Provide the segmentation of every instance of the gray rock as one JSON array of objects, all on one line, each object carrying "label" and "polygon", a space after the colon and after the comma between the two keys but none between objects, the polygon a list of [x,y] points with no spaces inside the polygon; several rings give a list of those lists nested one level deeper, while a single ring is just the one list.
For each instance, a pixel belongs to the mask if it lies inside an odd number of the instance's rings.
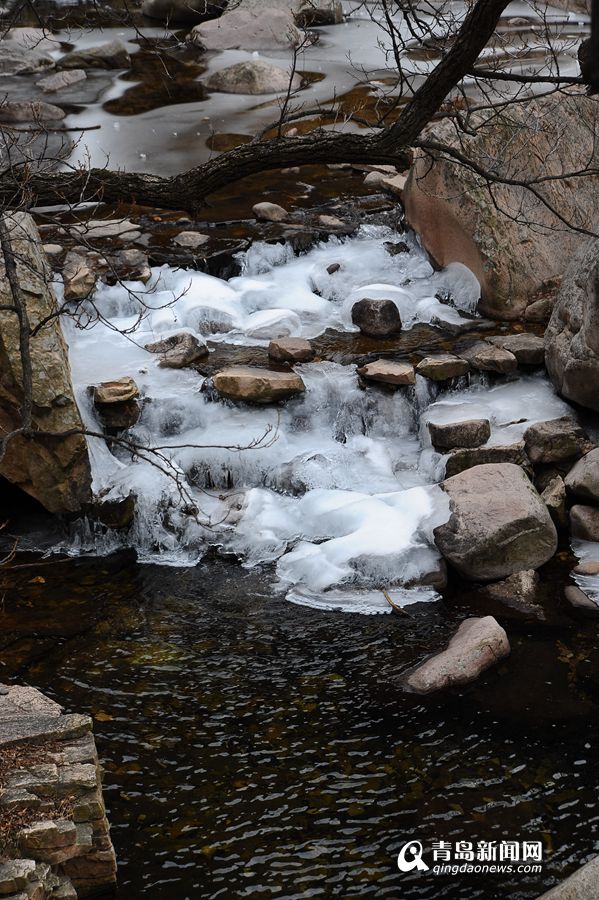
[{"label": "gray rock", "polygon": [[400,333],[402,326],[400,314],[395,302],[388,299],[376,299],[364,298],[355,303],[352,308],[352,321],[359,329],[362,334],[372,337],[388,337]]},{"label": "gray rock", "polygon": [[448,562],[464,577],[470,580],[487,581],[504,578],[524,569],[537,569],[552,557],[557,547],[557,533],[548,511],[536,490],[520,467],[508,463],[479,465],[446,479],[441,486],[449,496],[451,512],[449,521],[434,530],[436,544]]},{"label": "gray rock", "polygon": [[199,360],[208,356],[209,350],[205,343],[189,333],[182,332],[171,336],[163,340],[145,345],[147,351],[161,355],[159,366],[165,368],[172,368],[176,369],[188,367]]},{"label": "gray rock", "polygon": [[126,69],[130,67],[131,61],[126,45],[120,40],[116,39],[104,44],[69,53],[58,61],[57,66],[62,69],[79,69],[92,68],[115,69]]},{"label": "gray rock", "polygon": [[87,79],[87,75],[83,69],[72,69],[57,72],[40,80],[35,84],[45,92],[58,92]]},{"label": "gray rock", "polygon": [[61,108],[38,100],[32,101],[5,101],[0,103],[0,122],[9,124],[28,123],[40,124],[58,121],[64,119],[66,114]]},{"label": "gray rock", "polygon": [[264,221],[276,222],[285,221],[289,216],[289,212],[277,204],[265,201],[256,204],[252,207],[252,211],[257,219]]},{"label": "gray rock", "polygon": [[599,542],[599,508],[577,504],[570,509],[570,526],[572,537],[587,541]]},{"label": "gray rock", "polygon": [[548,323],[551,317],[555,304],[555,298],[544,298],[532,302],[526,307],[524,315],[525,320],[533,323],[544,324]]},{"label": "gray rock", "polygon": [[301,85],[301,78],[297,73],[291,76],[290,72],[272,64],[256,60],[251,60],[237,63],[216,72],[207,79],[206,84],[209,90],[227,93],[255,95],[269,94],[287,92],[291,83],[291,90],[297,90]]},{"label": "gray rock", "polygon": [[515,355],[507,350],[494,346],[483,341],[479,341],[471,347],[459,354],[461,358],[467,360],[472,368],[482,371],[487,371],[502,374],[509,374],[516,371],[518,363]]},{"label": "gray rock", "polygon": [[592,450],[576,462],[565,478],[565,483],[568,494],[576,498],[590,500],[599,503],[599,448]]},{"label": "gray rock", "polygon": [[566,528],[568,520],[566,506],[566,489],[565,484],[561,476],[557,475],[549,481],[541,494],[541,498],[546,505],[557,528]]},{"label": "gray rock", "polygon": [[194,250],[210,241],[210,237],[201,233],[192,231],[184,231],[181,232],[173,238],[173,242],[180,246]]},{"label": "gray rock", "polygon": [[524,442],[522,441],[511,445],[485,446],[477,448],[463,448],[452,452],[446,462],[445,473],[446,478],[456,475],[463,471],[482,464],[509,463],[523,467],[526,472],[531,469],[529,461],[525,451]]},{"label": "gray rock", "polygon": [[419,362],[416,367],[416,373],[433,381],[444,381],[465,375],[470,371],[470,365],[466,360],[452,354],[439,354],[426,357]]},{"label": "gray rock", "polygon": [[415,384],[415,371],[411,364],[382,359],[378,359],[357,369],[358,374],[366,380],[382,383],[394,386],[411,385]]},{"label": "gray rock", "polygon": [[457,448],[472,448],[480,446],[488,441],[491,433],[490,423],[488,419],[477,419],[443,424],[437,424],[433,422],[428,422],[428,428],[433,446],[437,451],[444,452]]},{"label": "gray rock", "polygon": [[452,687],[467,684],[476,680],[481,674],[510,653],[509,642],[505,631],[491,615],[481,618],[471,618],[464,620],[444,651],[421,664],[404,679],[403,684],[409,690],[419,694],[427,694]]},{"label": "gray rock", "polygon": [[527,615],[532,615],[539,620],[543,620],[545,616],[541,603],[541,592],[540,579],[538,573],[532,569],[517,572],[502,581],[488,584],[481,589],[481,595]]},{"label": "gray rock", "polygon": [[314,352],[312,346],[309,341],[301,338],[284,337],[270,341],[268,348],[268,357],[278,362],[303,362],[310,361],[314,356]]},{"label": "gray rock", "polygon": [[35,860],[29,859],[15,859],[6,862],[0,865],[0,895],[4,896],[10,894],[25,890],[28,884],[34,875],[36,866]]},{"label": "gray rock", "polygon": [[21,42],[14,39],[0,40],[0,74],[4,75],[23,74],[35,73],[52,68],[54,64],[53,58],[40,48],[26,46]]},{"label": "gray rock", "polygon": [[141,13],[149,18],[156,19],[172,26],[194,25],[219,14],[226,5],[226,1],[221,4],[208,2],[208,0],[144,0]]},{"label": "gray rock", "polygon": [[0,723],[0,749],[15,746],[26,741],[33,741],[37,742],[41,739],[49,741],[69,740],[80,737],[91,730],[91,719],[87,716],[75,714],[68,715],[45,717],[27,715]]},{"label": "gray rock", "polygon": [[262,7],[257,15],[256,10],[234,9],[225,13],[220,18],[195,26],[188,38],[190,42],[207,50],[241,49],[246,51],[287,49],[299,45],[302,40],[302,34],[295,25],[291,10]]},{"label": "gray rock", "polygon": [[487,338],[487,341],[498,347],[506,350],[512,353],[516,358],[519,365],[539,366],[544,364],[544,341],[542,337],[529,333],[521,333],[505,336],[496,336]]},{"label": "gray rock", "polygon": [[575,419],[569,416],[565,416],[560,418],[533,424],[528,428],[524,434],[525,445],[528,456],[533,464],[561,462],[578,458],[584,453],[588,446],[588,441],[584,432]]}]

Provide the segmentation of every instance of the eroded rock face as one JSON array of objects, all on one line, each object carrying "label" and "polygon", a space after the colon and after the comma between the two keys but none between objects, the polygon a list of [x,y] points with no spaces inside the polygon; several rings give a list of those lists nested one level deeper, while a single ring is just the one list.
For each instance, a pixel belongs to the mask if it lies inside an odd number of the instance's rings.
[{"label": "eroded rock face", "polygon": [[213,383],[218,393],[229,399],[264,404],[285,400],[304,391],[305,387],[301,377],[293,372],[280,372],[248,366],[235,366],[223,370],[214,376]]},{"label": "eroded rock face", "polygon": [[177,369],[189,366],[208,355],[208,347],[196,337],[188,333],[182,333],[172,335],[163,340],[145,345],[145,349],[152,353],[160,354],[159,366],[163,368],[172,368]]},{"label": "eroded rock face", "polygon": [[[480,312],[498,319],[521,317],[528,304],[537,300],[550,283],[562,275],[577,248],[588,239],[582,234],[564,230],[555,216],[529,191],[522,187],[494,184],[492,197],[484,180],[469,169],[435,153],[419,151],[404,190],[404,202],[408,220],[437,264],[443,266],[455,261],[463,263],[475,274],[481,286]],[[453,145],[487,169],[524,181],[532,176],[559,175],[579,169],[580,158],[593,158],[597,118],[597,104],[577,89],[512,105],[503,112],[495,109],[474,114],[472,136],[457,131],[451,122],[436,124],[426,133],[443,143]],[[596,218],[597,177],[592,177],[575,191],[559,179],[543,183],[542,194],[566,219],[591,230]],[[532,220],[536,226],[533,231],[525,224]]]},{"label": "eroded rock face", "polygon": [[408,363],[396,362],[391,360],[379,359],[357,369],[358,374],[363,378],[370,381],[378,382],[395,386],[408,385],[413,385],[415,382],[415,372],[413,366]]},{"label": "eroded rock face", "polygon": [[265,62],[252,60],[238,63],[216,72],[207,80],[206,85],[209,90],[228,93],[255,95],[286,92],[291,82],[291,87],[294,91],[301,86],[301,78],[295,73],[291,78],[289,71]]},{"label": "eroded rock face", "polygon": [[218,19],[203,23],[194,28],[188,38],[190,42],[207,50],[242,49],[246,51],[286,49],[299,45],[303,37],[295,24],[291,10],[285,10],[273,8],[263,8],[258,16],[255,10],[247,10],[240,8],[225,13]]},{"label": "eroded rock face", "polygon": [[476,581],[487,581],[505,578],[521,570],[538,568],[553,556],[557,547],[557,533],[548,511],[536,490],[520,467],[508,463],[475,466],[445,480],[441,486],[449,496],[451,513],[449,521],[435,530],[435,541],[446,559],[464,578]]},{"label": "eroded rock face", "polygon": [[396,305],[392,300],[364,298],[353,305],[352,310],[352,323],[357,325],[361,333],[371,337],[386,337],[400,333],[402,326],[400,314]]},{"label": "eroded rock face", "polygon": [[489,439],[491,431],[489,419],[478,419],[444,424],[427,423],[433,446],[437,451],[444,452],[457,448],[468,448],[479,447]]},{"label": "eroded rock face", "polygon": [[593,239],[582,246],[566,268],[562,283],[545,336],[547,370],[558,392],[568,399],[599,412],[599,392],[597,388],[599,376],[599,239]]},{"label": "eroded rock face", "polygon": [[427,694],[474,681],[485,671],[510,653],[510,645],[505,631],[491,615],[481,618],[469,618],[462,623],[444,651],[432,657],[410,673],[404,681],[404,685],[408,690],[421,694]]},{"label": "eroded rock face", "polygon": [[[6,454],[0,466],[0,474],[27,492],[52,513],[70,513],[80,511],[90,499],[91,474],[86,441],[82,435],[73,435],[62,440],[41,439],[26,440],[19,435],[9,442]],[[33,426],[36,430],[61,433],[83,427],[73,392],[67,350],[58,319],[53,319],[30,340],[33,382]],[[31,217],[21,212],[4,216],[16,260],[18,277],[32,328],[56,310],[56,299],[50,284],[51,274],[41,248],[41,240]],[[0,428],[5,434],[21,426],[22,371],[18,345],[17,317],[9,312],[0,312]],[[13,299],[5,268],[4,259],[0,257],[0,305],[13,305]]]},{"label": "eroded rock face", "polygon": [[58,72],[47,77],[41,80],[36,83],[43,91],[51,93],[63,90],[86,79],[87,77],[85,71],[81,69],[73,69]]}]

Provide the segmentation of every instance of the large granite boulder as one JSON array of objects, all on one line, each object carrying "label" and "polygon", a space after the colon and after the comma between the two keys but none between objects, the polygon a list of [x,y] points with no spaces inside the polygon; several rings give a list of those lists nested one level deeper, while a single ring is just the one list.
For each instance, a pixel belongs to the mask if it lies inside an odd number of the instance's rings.
[{"label": "large granite boulder", "polygon": [[427,660],[408,675],[403,682],[405,688],[419,694],[427,694],[451,687],[469,683],[477,679],[480,674],[510,654],[510,645],[505,631],[491,615],[481,618],[471,618],[464,620],[444,651]]},{"label": "large granite boulder", "polygon": [[208,78],[206,85],[209,90],[226,93],[257,95],[286,92],[291,84],[291,90],[297,90],[301,84],[300,76],[272,64],[258,60],[249,60],[237,63],[216,72]]},{"label": "large granite boulder", "polygon": [[[91,472],[85,437],[79,433],[65,438],[37,438],[33,440],[18,434],[9,441],[5,455],[0,465],[0,474],[38,500],[45,508],[54,513],[70,513],[80,511],[90,499]],[[83,427],[73,392],[67,350],[59,320],[54,317],[30,339],[33,408],[32,425],[34,430],[59,434]],[[9,240],[16,262],[18,281],[32,328],[56,311],[57,303],[50,281],[52,276],[42,250],[41,240],[31,217],[23,212],[4,215],[4,222],[9,232]],[[0,313],[0,429],[5,435],[22,425],[23,380],[17,316],[4,308]],[[0,306],[12,306],[14,302],[6,271],[4,255],[0,255]]]},{"label": "large granite boulder", "polygon": [[599,239],[592,239],[581,246],[566,269],[561,286],[545,336],[546,364],[548,372],[558,392],[568,399],[586,407],[599,411],[599,393],[597,386],[599,375]]},{"label": "large granite boulder", "polygon": [[449,521],[435,530],[435,539],[438,547],[448,562],[465,578],[476,581],[487,581],[501,579],[521,570],[538,568],[553,556],[557,547],[557,533],[549,512],[534,487],[520,467],[509,463],[500,463],[475,466],[445,480],[441,485],[449,496],[451,513]]},{"label": "large granite boulder", "polygon": [[257,10],[241,6],[223,14],[220,18],[195,26],[188,38],[190,42],[207,50],[216,50],[239,49],[247,51],[276,50],[298,46],[302,40],[302,34],[296,26],[291,8],[261,7],[257,15]]},{"label": "large granite boulder", "polygon": [[584,456],[574,465],[565,478],[565,485],[568,493],[575,498],[586,500],[599,504],[599,448],[591,451]]},{"label": "large granite boulder", "polygon": [[551,208],[567,221],[591,230],[596,217],[597,176],[576,180],[576,184],[551,177],[580,169],[580,159],[593,159],[599,109],[595,101],[576,88],[504,107],[483,110],[468,117],[472,133],[460,132],[452,119],[432,126],[422,137],[454,148],[494,174],[522,182],[539,175],[550,176],[532,192],[519,185],[492,184],[492,194],[486,181],[472,170],[438,150],[419,150],[403,193],[408,222],[417,231],[427,251],[440,267],[458,261],[469,267],[481,284],[480,312],[495,318],[520,318],[528,305],[555,289],[574,252],[587,240],[582,233],[566,229]]}]

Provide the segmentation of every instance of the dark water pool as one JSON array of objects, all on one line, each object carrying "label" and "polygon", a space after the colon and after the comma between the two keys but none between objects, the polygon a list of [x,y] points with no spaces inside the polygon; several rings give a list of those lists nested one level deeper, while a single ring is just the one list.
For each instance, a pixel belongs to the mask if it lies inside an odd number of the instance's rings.
[{"label": "dark water pool", "polygon": [[[386,616],[362,617],[295,607],[271,592],[269,572],[249,572],[221,560],[187,571],[114,560],[68,562],[14,570],[5,576],[1,642],[2,678],[31,682],[73,710],[91,712],[105,768],[106,796],[120,868],[119,898],[226,898],[237,897],[534,898],[597,852],[599,646],[595,623],[576,622],[559,613],[543,624],[505,621],[513,648],[511,657],[470,689],[427,702],[400,692],[393,681],[403,669],[443,643],[467,610],[461,600],[413,611],[412,617]],[[544,858],[542,874],[400,874],[395,861],[400,847],[413,837],[430,849],[432,841],[542,840]]]}]

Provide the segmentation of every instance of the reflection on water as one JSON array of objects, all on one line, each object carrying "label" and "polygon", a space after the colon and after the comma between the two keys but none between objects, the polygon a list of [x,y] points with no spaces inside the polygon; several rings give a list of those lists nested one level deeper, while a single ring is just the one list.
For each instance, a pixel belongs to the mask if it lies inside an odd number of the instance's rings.
[{"label": "reflection on water", "polygon": [[[36,685],[72,709],[92,712],[105,771],[106,794],[120,866],[119,898],[315,897],[488,898],[533,898],[596,852],[598,668],[596,626],[572,621],[556,608],[545,627],[507,621],[513,655],[478,684],[450,697],[426,702],[400,693],[394,685],[396,675],[426,653],[441,646],[464,614],[460,590],[450,604],[411,608],[412,617],[358,616],[300,608],[269,594],[269,577],[220,561],[184,571],[124,564],[115,559],[48,564],[6,576],[2,639],[4,672]],[[399,875],[394,859],[406,839],[435,840],[542,840],[545,860],[542,876]]]}]

